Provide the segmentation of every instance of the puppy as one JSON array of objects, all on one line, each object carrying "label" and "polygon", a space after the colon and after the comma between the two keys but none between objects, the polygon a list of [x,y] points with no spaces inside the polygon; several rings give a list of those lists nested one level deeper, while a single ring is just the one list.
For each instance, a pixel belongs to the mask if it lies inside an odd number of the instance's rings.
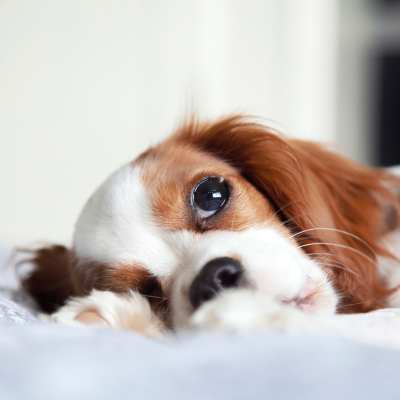
[{"label": "puppy", "polygon": [[[348,160],[315,143],[287,139],[267,127],[241,116],[230,116],[214,122],[200,122],[193,118],[162,143],[148,150],[110,176],[89,199],[77,221],[71,249],[55,246],[38,250],[33,259],[35,268],[22,280],[22,284],[54,322],[75,325],[95,323],[118,328],[128,328],[153,337],[162,337],[168,330],[215,329],[226,331],[282,330],[339,331],[357,337],[367,329],[371,340],[380,335],[383,325],[379,321],[390,319],[394,330],[399,324],[396,310],[352,316],[339,314],[365,313],[395,305],[395,287],[399,283],[396,256],[387,246],[399,226],[400,203],[396,194],[400,184],[400,178],[384,170],[365,167]],[[382,327],[372,332],[368,324]]]}]

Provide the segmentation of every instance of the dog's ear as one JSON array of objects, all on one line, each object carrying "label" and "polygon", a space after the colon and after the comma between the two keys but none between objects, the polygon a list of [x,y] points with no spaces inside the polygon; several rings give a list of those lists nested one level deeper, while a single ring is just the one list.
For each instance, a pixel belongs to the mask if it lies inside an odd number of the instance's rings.
[{"label": "dog's ear", "polygon": [[[393,178],[382,170],[363,167],[325,149],[320,145],[307,142],[288,140],[266,127],[250,122],[239,116],[233,116],[208,125],[197,124],[193,121],[182,128],[174,138],[219,157],[238,169],[242,175],[269,199],[283,223],[290,227],[303,249],[322,263],[338,289],[342,294],[342,311],[367,311],[381,307],[383,299],[390,293],[381,283],[376,262],[377,255],[391,256],[381,243],[382,235],[399,225],[399,202],[391,190]],[[322,260],[314,254],[324,254]]]},{"label": "dog's ear", "polygon": [[[319,195],[325,209],[324,214],[329,215],[333,222],[333,228],[339,230],[336,234],[330,236],[322,235],[320,240],[332,241],[330,252],[346,268],[336,272],[336,284],[343,297],[342,304],[342,311],[369,311],[384,306],[387,298],[394,290],[388,289],[379,271],[377,255],[396,259],[387,249],[382,240],[384,236],[399,227],[400,219],[400,205],[396,190],[400,183],[399,178],[391,174],[387,170],[371,168],[358,164],[327,150],[322,146],[315,143],[296,141],[292,141],[291,146],[296,152],[308,179],[311,190],[310,204],[313,204],[312,198]],[[314,204],[316,217],[323,221],[322,214],[318,215],[318,209]]]},{"label": "dog's ear", "polygon": [[38,303],[42,311],[49,313],[56,311],[61,306],[62,306],[67,298],[75,294],[71,280],[71,265],[73,258],[70,250],[63,246],[56,245],[49,247],[40,249],[33,252],[33,257],[25,261],[33,264],[33,268],[24,276],[21,277],[22,288],[31,295]]},{"label": "dog's ear", "polygon": [[289,143],[297,155],[309,180],[314,182],[330,210],[336,223],[345,229],[348,224],[349,230],[366,230],[370,236],[374,237],[374,241],[379,241],[381,236],[396,229],[400,226],[400,209],[399,196],[395,193],[400,187],[400,178],[391,174],[386,169],[372,168],[359,164],[328,150],[323,146],[316,143],[293,140]]},{"label": "dog's ear", "polygon": [[[382,200],[382,209],[384,212],[384,214],[388,232],[393,231],[400,227],[400,218],[398,208],[391,203],[393,203],[392,199],[387,200]],[[390,168],[382,170],[386,177],[386,185],[395,196],[397,199],[396,205],[400,203],[400,168],[396,167],[397,168]]]}]

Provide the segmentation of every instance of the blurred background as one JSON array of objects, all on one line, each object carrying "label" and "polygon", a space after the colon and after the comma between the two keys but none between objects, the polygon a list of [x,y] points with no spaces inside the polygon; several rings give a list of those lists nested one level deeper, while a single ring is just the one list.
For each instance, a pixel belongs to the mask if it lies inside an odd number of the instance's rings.
[{"label": "blurred background", "polygon": [[110,173],[171,132],[189,110],[196,110],[205,118],[233,112],[244,112],[268,118],[287,136],[334,143],[351,158],[374,165],[400,164],[400,0],[40,0],[0,0],[0,240],[24,243],[40,240],[69,244],[74,224],[83,205],[92,192]]}]

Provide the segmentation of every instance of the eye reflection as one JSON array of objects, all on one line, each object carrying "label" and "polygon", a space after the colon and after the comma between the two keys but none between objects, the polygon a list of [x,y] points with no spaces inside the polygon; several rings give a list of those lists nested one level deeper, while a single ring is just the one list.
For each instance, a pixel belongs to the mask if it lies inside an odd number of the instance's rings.
[{"label": "eye reflection", "polygon": [[212,215],[220,209],[225,203],[228,197],[228,190],[227,186],[225,182],[218,178],[208,178],[200,183],[195,189],[193,193],[193,203],[198,210],[201,217],[206,218]]}]

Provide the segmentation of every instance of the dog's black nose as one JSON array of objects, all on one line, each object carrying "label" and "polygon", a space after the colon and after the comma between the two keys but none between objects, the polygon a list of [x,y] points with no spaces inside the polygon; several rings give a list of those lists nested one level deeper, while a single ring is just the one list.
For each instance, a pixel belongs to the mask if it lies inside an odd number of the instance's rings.
[{"label": "dog's black nose", "polygon": [[214,297],[220,290],[236,287],[240,287],[244,285],[244,270],[241,264],[237,261],[228,257],[223,257],[214,259],[208,262],[202,269],[191,285],[189,294],[192,305],[196,309],[204,302]]}]

